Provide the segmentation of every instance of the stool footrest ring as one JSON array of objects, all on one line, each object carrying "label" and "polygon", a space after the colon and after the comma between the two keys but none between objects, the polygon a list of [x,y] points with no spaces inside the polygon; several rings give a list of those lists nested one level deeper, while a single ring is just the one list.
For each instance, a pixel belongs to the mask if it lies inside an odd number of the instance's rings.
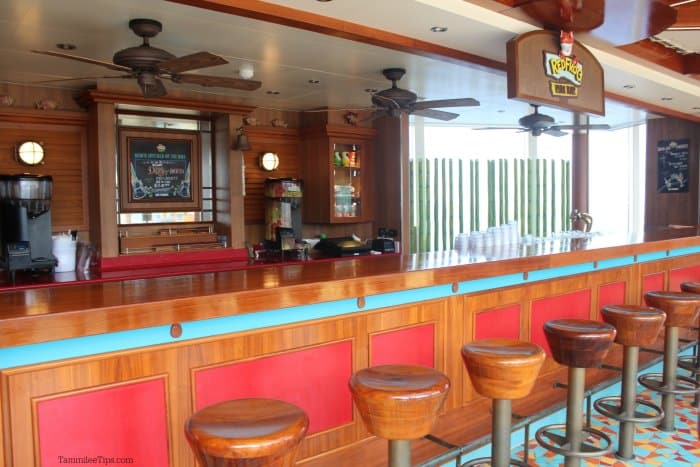
[{"label": "stool footrest ring", "polygon": [[651,390],[664,394],[688,395],[692,395],[700,392],[700,386],[694,379],[684,376],[677,376],[677,383],[683,383],[685,384],[671,390],[663,381],[663,374],[659,373],[648,373],[638,377],[638,382],[643,386]]},{"label": "stool footrest ring", "polygon": [[[481,458],[473,459],[459,465],[459,467],[474,467],[480,465],[491,465],[492,457],[483,457]],[[525,467],[530,467],[530,464],[526,463],[526,462],[515,459],[510,459],[510,464],[508,464],[512,466]]]},{"label": "stool footrest ring", "polygon": [[635,398],[636,406],[644,406],[652,412],[639,412],[635,407],[634,414],[629,414],[623,413],[621,405],[621,396],[613,396],[598,399],[594,402],[594,406],[597,411],[603,415],[618,421],[624,422],[645,423],[652,423],[660,421],[664,416],[663,410],[658,406],[640,398]]},{"label": "stool footrest ring", "polygon": [[693,373],[696,373],[700,372],[700,357],[694,356],[681,356],[678,360],[678,367]]},{"label": "stool footrest ring", "polygon": [[[566,456],[583,458],[594,457],[599,457],[611,453],[613,449],[612,441],[608,435],[601,431],[593,428],[583,427],[582,432],[588,434],[581,446],[579,451],[572,450],[565,435],[555,434],[555,430],[565,433],[566,425],[562,424],[555,424],[540,428],[536,433],[535,437],[538,443],[546,449],[558,454]],[[592,437],[600,441],[600,446],[585,443],[584,441]]]}]

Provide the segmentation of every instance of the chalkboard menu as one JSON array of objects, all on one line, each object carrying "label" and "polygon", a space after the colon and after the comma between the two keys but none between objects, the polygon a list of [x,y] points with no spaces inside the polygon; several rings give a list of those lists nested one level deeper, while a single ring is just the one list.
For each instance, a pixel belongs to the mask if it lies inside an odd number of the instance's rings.
[{"label": "chalkboard menu", "polygon": [[671,193],[688,192],[689,166],[689,139],[682,139],[680,140],[661,140],[657,142],[658,170],[658,181],[657,185],[659,193]]},{"label": "chalkboard menu", "polygon": [[201,207],[199,137],[196,132],[175,132],[162,130],[129,128],[120,130],[120,211],[125,212],[156,211],[178,211],[197,210]]}]

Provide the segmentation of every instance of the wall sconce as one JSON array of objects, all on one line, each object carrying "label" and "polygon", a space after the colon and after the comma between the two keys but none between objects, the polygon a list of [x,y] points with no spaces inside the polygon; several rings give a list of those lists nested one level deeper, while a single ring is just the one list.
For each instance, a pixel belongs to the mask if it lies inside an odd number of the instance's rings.
[{"label": "wall sconce", "polygon": [[272,171],[278,168],[279,164],[279,158],[278,154],[271,152],[267,152],[260,155],[259,158],[259,166],[263,169],[268,171]]},{"label": "wall sconce", "polygon": [[252,148],[249,142],[248,137],[245,133],[242,126],[237,129],[237,136],[235,144],[233,145],[233,149],[243,151],[251,150]]},{"label": "wall sconce", "polygon": [[42,143],[34,141],[24,141],[19,144],[16,149],[16,158],[18,161],[31,166],[37,165],[43,163],[45,154]]}]

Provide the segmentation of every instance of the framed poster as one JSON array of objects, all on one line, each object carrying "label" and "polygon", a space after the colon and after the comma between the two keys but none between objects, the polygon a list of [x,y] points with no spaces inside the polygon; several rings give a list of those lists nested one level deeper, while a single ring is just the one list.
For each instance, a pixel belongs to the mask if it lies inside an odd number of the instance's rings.
[{"label": "framed poster", "polygon": [[119,133],[119,187],[121,212],[178,211],[192,211],[201,209],[201,183],[199,134],[195,132],[162,130],[147,128],[120,128]]},{"label": "framed poster", "polygon": [[657,142],[658,172],[658,180],[657,185],[659,193],[675,193],[688,192],[689,170],[689,139],[680,139],[678,140],[661,140]]}]

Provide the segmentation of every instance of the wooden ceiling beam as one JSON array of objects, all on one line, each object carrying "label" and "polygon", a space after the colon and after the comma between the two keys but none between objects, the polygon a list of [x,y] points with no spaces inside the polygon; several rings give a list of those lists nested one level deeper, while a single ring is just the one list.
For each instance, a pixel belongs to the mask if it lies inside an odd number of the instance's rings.
[{"label": "wooden ceiling beam", "polygon": [[696,78],[700,78],[700,54],[696,53],[692,53],[683,56],[683,60],[684,68],[683,73],[689,75],[695,75]]},{"label": "wooden ceiling beam", "polygon": [[674,28],[682,27],[686,28],[691,27],[700,28],[700,1],[695,1],[697,2],[682,5],[675,7],[677,11],[677,17],[676,22],[671,26]]}]

